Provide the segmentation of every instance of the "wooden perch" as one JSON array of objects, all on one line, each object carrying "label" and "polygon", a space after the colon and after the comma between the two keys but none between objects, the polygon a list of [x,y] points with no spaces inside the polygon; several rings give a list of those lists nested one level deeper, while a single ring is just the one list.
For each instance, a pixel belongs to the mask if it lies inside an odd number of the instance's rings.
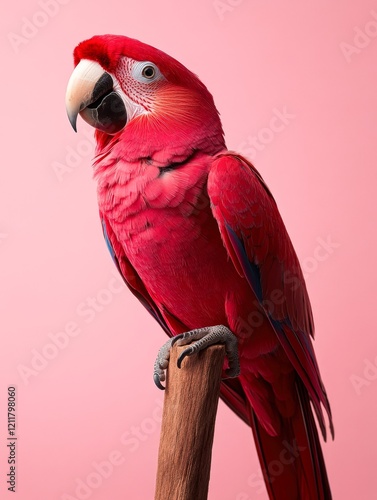
[{"label": "wooden perch", "polygon": [[177,366],[177,359],[181,352],[188,347],[174,345],[171,351],[169,367],[168,367],[159,453],[155,500],[207,500],[214,429],[218,402],[222,369],[225,355],[225,347],[221,345],[212,346],[190,357],[184,359],[180,370]]}]

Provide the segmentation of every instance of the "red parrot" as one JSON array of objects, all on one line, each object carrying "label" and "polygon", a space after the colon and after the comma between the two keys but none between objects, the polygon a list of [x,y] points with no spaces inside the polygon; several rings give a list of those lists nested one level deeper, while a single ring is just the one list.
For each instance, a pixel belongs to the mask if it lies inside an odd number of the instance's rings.
[{"label": "red parrot", "polygon": [[[94,37],[79,44],[74,51],[74,70],[68,84],[66,98],[67,112],[74,130],[78,114],[96,129],[96,155],[93,167],[97,185],[99,209],[104,236],[114,261],[129,288],[159,323],[169,336],[189,345],[184,355],[190,355],[210,344],[226,342],[228,375],[221,383],[221,397],[234,412],[251,426],[269,497],[276,500],[304,500],[331,499],[331,493],[313,411],[325,440],[326,431],[323,407],[327,413],[332,436],[333,428],[330,406],[320,375],[311,340],[314,332],[312,313],[304,278],[296,254],[270,190],[254,166],[244,157],[226,149],[221,122],[211,94],[198,77],[173,58],[155,48],[124,36],[105,35]],[[160,387],[169,358],[170,340],[161,350],[156,362],[154,376]]]}]

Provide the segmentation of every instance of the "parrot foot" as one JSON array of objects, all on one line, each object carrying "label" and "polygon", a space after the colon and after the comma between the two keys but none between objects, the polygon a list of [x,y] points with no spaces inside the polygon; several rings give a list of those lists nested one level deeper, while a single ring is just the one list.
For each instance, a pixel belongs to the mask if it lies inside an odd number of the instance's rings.
[{"label": "parrot foot", "polygon": [[165,390],[165,387],[160,383],[165,381],[165,371],[168,366],[169,362],[170,354],[170,350],[177,337],[173,337],[166,342],[160,349],[157,356],[154,366],[154,374],[153,376],[155,384],[160,390]]},{"label": "parrot foot", "polygon": [[182,361],[186,356],[190,356],[214,344],[225,344],[226,354],[228,361],[228,367],[225,373],[227,378],[233,378],[239,376],[240,372],[240,365],[237,346],[238,342],[236,336],[226,327],[222,325],[207,327],[193,330],[180,334],[170,339],[161,347],[154,365],[154,381],[157,387],[163,390],[165,389],[161,382],[165,381],[165,371],[169,364],[170,352],[171,347],[176,343],[181,346],[190,344],[188,348],[183,351],[179,357],[177,362],[178,368],[181,368]]}]

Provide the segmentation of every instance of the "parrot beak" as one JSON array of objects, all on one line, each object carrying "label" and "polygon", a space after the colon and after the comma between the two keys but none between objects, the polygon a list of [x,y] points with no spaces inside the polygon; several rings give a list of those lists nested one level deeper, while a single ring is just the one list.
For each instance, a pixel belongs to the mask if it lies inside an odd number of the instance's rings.
[{"label": "parrot beak", "polygon": [[75,68],[68,82],[66,94],[66,109],[69,120],[74,130],[77,131],[76,123],[78,114],[88,123],[92,126],[100,130],[109,134],[114,134],[122,129],[127,124],[127,112],[122,98],[114,89],[114,82],[112,76],[103,69],[98,63],[84,59],[83,58]]}]

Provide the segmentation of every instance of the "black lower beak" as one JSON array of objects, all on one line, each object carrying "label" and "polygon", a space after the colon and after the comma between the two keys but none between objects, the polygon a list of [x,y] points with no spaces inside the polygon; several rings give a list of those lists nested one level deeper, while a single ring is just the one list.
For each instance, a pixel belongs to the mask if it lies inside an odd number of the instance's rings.
[{"label": "black lower beak", "polygon": [[80,110],[80,114],[86,122],[98,129],[109,134],[114,134],[121,130],[127,123],[127,114],[124,102],[121,97],[113,88],[113,79],[106,71],[97,82],[93,90],[90,102],[84,109]]},{"label": "black lower beak", "polygon": [[94,102],[82,110],[80,114],[85,121],[94,127],[108,134],[114,134],[121,130],[127,123],[127,114],[124,102],[120,96],[114,91],[112,91],[103,95]]}]

